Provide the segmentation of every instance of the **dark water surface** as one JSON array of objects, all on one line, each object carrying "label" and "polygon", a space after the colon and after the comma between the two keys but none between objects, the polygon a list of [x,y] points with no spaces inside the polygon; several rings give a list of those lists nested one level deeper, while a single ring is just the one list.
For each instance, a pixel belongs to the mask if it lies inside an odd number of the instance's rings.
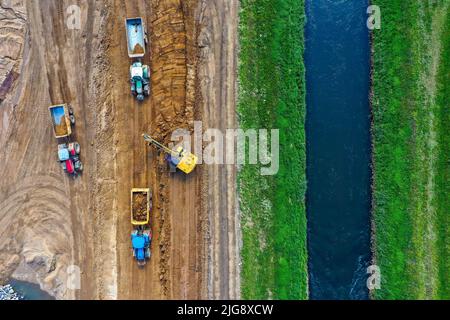
[{"label": "dark water surface", "polygon": [[370,260],[370,140],[369,79],[370,61],[369,32],[366,26],[368,0],[306,0],[307,5],[306,46],[305,56],[307,87],[307,168],[308,186],[307,197],[310,295],[311,299],[368,299],[366,283],[367,277],[366,270]]},{"label": "dark water surface", "polygon": [[40,289],[40,286],[36,284],[32,283],[13,279],[9,283],[17,293],[24,297],[24,300],[55,300],[55,298],[44,291]]}]

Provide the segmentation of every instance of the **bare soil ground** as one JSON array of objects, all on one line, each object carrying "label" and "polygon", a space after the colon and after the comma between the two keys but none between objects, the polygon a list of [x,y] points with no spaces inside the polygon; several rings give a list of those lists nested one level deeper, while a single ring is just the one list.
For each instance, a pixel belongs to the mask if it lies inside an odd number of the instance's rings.
[{"label": "bare soil ground", "polygon": [[[236,104],[237,50],[238,0],[225,1],[221,0],[203,0],[201,4],[201,12],[199,18],[201,27],[198,39],[200,61],[198,69],[199,86],[203,104],[202,113],[203,129],[214,128],[220,129],[224,134],[226,129],[237,129]],[[240,221],[238,209],[236,178],[236,168],[234,164],[224,165],[209,165],[204,167],[203,191],[203,204],[207,211],[208,231],[208,253],[207,265],[208,275],[207,286],[209,299],[240,299],[240,260],[239,256],[240,240]],[[225,142],[226,148],[235,148],[229,145]]]},{"label": "bare soil ground", "polygon": [[[3,281],[12,274],[18,278],[40,283],[42,287],[58,298],[68,298],[85,297],[94,292],[95,275],[87,270],[95,270],[92,246],[95,231],[92,208],[93,183],[95,168],[95,149],[90,142],[95,140],[94,120],[95,110],[87,99],[89,92],[88,84],[92,71],[90,65],[93,46],[97,46],[96,31],[91,24],[85,24],[84,29],[80,31],[67,30],[64,22],[63,9],[70,1],[22,1],[18,11],[25,13],[26,18],[18,17],[11,20],[24,20],[25,28],[20,59],[19,77],[12,91],[0,105],[1,129],[0,212],[1,227],[0,246],[1,276]],[[86,170],[82,176],[76,179],[66,177],[57,161],[57,142],[54,136],[48,106],[63,102],[71,102],[79,121],[74,136],[82,146],[82,157]],[[81,291],[66,290],[67,270],[68,265],[78,265],[83,273]],[[80,3],[86,19],[92,21],[98,19],[99,10]],[[3,28],[1,36],[10,37],[13,31]],[[20,1],[8,1],[14,5],[13,11]]]},{"label": "bare soil ground", "polygon": [[[235,127],[235,101],[237,1],[176,0],[130,1],[117,0],[101,1],[75,1],[81,8],[81,30],[69,30],[66,25],[66,9],[74,1],[47,0],[43,1],[26,1],[15,9],[21,16],[12,18],[22,31],[22,39],[3,27],[0,10],[0,36],[16,39],[21,45],[21,52],[5,66],[19,75],[0,107],[0,249],[0,277],[4,280],[11,276],[39,283],[43,288],[59,298],[110,299],[162,299],[237,298],[239,294],[238,223],[236,206],[235,166],[200,166],[190,175],[170,172],[162,154],[147,146],[140,134],[148,132],[164,143],[170,142],[170,134],[177,128],[193,130],[193,120],[203,120],[205,128],[211,127],[220,128]],[[127,55],[124,18],[140,16],[146,20],[150,45],[144,61],[151,69],[151,97],[140,103],[131,95],[128,77],[130,61]],[[85,170],[83,175],[73,179],[64,174],[56,160],[57,142],[53,135],[48,105],[70,102],[77,118],[74,137],[82,146],[81,156]],[[130,189],[147,187],[152,189],[153,205],[151,224],[153,234],[152,257],[144,269],[139,269],[132,256],[130,237]],[[78,265],[81,270],[81,290],[67,289],[68,265]],[[11,45],[10,51],[16,52],[16,45]]]}]

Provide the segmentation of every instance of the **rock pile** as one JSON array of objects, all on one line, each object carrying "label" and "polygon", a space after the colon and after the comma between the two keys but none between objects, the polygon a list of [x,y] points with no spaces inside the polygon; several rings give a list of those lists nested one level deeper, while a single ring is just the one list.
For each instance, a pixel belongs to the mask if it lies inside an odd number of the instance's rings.
[{"label": "rock pile", "polygon": [[0,286],[0,300],[22,300],[23,298],[21,295],[14,291],[13,287],[10,285],[8,284],[4,286]]}]

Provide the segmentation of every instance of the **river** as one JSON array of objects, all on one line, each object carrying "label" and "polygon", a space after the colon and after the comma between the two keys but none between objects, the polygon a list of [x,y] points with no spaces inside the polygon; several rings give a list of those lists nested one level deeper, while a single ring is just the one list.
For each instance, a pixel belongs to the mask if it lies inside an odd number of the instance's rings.
[{"label": "river", "polygon": [[371,258],[370,247],[370,205],[371,199],[370,186],[371,180],[370,157],[370,117],[369,98],[370,76],[370,55],[369,32],[366,26],[368,0],[306,0],[307,23],[305,33],[306,39],[305,58],[307,89],[307,118],[306,123],[307,145],[307,173],[308,183],[307,198],[310,299],[368,299],[366,268]]}]

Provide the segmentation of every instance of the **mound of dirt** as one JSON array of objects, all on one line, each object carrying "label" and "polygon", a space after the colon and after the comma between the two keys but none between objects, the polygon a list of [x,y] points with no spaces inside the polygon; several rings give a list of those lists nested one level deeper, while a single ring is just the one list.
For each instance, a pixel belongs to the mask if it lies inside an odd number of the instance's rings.
[{"label": "mound of dirt", "polygon": [[136,221],[145,221],[147,218],[147,208],[148,204],[147,199],[147,193],[141,192],[143,193],[134,193],[133,196],[133,209],[132,207],[133,219]]},{"label": "mound of dirt", "polygon": [[133,54],[142,54],[144,53],[144,49],[139,43],[137,44],[136,44],[133,50]]},{"label": "mound of dirt", "polygon": [[54,126],[56,135],[59,136],[63,136],[68,134],[68,132],[66,123],[63,118],[63,121],[58,125],[56,125]]}]

